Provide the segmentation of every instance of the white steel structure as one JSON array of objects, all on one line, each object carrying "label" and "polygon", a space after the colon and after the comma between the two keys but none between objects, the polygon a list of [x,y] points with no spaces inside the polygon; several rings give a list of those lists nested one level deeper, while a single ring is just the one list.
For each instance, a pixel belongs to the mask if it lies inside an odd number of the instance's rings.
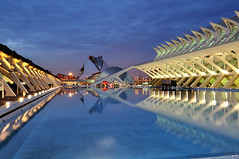
[{"label": "white steel structure", "polygon": [[223,22],[217,24],[210,22],[211,26],[206,28],[202,27],[200,31],[192,31],[192,35],[185,34],[185,37],[177,37],[177,39],[157,47],[153,49],[157,52],[157,56],[154,61],[135,66],[131,66],[120,72],[98,81],[96,83],[102,82],[102,80],[118,80],[119,75],[133,68],[139,69],[149,75],[153,79],[150,84],[159,86],[163,80],[173,80],[177,81],[177,87],[198,87],[203,88],[207,87],[216,88],[220,87],[227,88],[239,88],[239,21],[239,12],[236,12],[237,16],[229,19],[227,18],[222,18]]},{"label": "white steel structure", "polygon": [[[45,72],[34,66],[28,63],[23,61],[22,59],[18,59],[10,55],[5,53],[0,50],[0,75],[1,89],[2,93],[4,92],[5,96],[11,96],[13,97],[21,93],[23,96],[29,93],[30,92],[34,92],[42,90],[46,90],[50,88],[51,87],[55,87],[61,85],[61,81],[57,78],[50,74]],[[16,90],[9,86],[10,83],[17,86]]]}]

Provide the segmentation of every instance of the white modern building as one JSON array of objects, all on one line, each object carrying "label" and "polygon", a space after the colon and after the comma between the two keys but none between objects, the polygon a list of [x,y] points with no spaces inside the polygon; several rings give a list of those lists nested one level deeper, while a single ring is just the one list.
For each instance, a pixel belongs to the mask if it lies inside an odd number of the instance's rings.
[{"label": "white modern building", "polygon": [[206,28],[202,26],[200,31],[192,31],[192,35],[184,34],[186,37],[178,37],[174,40],[168,41],[161,45],[153,48],[157,53],[156,58],[151,62],[150,62],[135,66],[131,66],[121,71],[102,80],[96,81],[97,84],[103,80],[117,79],[123,73],[133,68],[139,69],[149,75],[152,79],[151,84],[159,87],[164,80],[172,80],[176,81],[178,87],[198,87],[203,88],[207,87],[216,88],[239,88],[239,39],[239,12],[236,11],[236,16],[231,18],[222,18],[222,22],[216,23],[209,23],[212,25]]},{"label": "white modern building", "polygon": [[14,97],[18,95],[22,95],[24,96],[30,93],[50,89],[50,88],[59,86],[61,83],[60,79],[59,79],[54,76],[48,71],[35,64],[29,60],[19,55],[5,46],[1,44],[0,51],[0,90],[2,95],[2,99],[5,96]]}]

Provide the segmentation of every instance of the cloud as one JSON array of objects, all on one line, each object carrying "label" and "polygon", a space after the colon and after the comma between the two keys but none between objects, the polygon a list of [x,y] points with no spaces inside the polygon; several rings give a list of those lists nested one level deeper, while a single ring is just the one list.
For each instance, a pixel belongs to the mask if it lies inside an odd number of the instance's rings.
[{"label": "cloud", "polygon": [[[170,0],[165,1],[161,0],[136,0],[138,1],[130,0],[96,0],[57,0],[47,0],[43,1],[35,0],[15,0],[11,1],[6,0],[2,0],[0,8],[1,12],[0,17],[0,42],[7,45],[22,55],[29,57],[39,65],[43,64],[55,72],[66,72],[70,69],[77,72],[89,54],[99,55],[103,55],[110,63],[119,65],[121,67],[144,62],[145,61],[153,60],[156,55],[152,48],[156,45],[172,39],[176,39],[176,36],[183,36],[184,33],[190,34],[190,30],[199,30],[199,26],[208,27],[210,21],[216,22],[220,21],[221,16],[228,17],[235,16],[234,12],[237,8],[239,2],[232,0],[223,0],[219,2],[214,0],[203,0],[199,1],[183,0],[180,1]],[[64,68],[59,64],[59,60],[72,64]],[[55,58],[45,60],[48,56],[53,57],[59,55]]]}]

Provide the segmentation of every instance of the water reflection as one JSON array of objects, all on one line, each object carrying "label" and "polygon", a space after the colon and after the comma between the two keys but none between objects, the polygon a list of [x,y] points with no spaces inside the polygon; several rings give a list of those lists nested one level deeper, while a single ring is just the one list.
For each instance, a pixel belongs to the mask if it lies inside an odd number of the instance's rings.
[{"label": "water reflection", "polygon": [[[156,117],[155,123],[152,123],[157,127],[180,138],[182,138],[186,141],[197,145],[203,148],[208,147],[212,148],[212,153],[225,152],[234,152],[238,151],[239,146],[238,142],[239,136],[239,92],[229,92],[207,91],[187,91],[185,90],[169,91],[142,89],[110,89],[105,91],[97,89],[92,90],[92,89],[83,90],[79,89],[71,90],[62,90],[61,93],[69,96],[69,93],[79,96],[83,104],[88,107],[88,112],[91,114],[97,113],[103,114],[105,109],[113,104],[123,103],[133,107],[140,108],[154,113]],[[87,96],[89,95],[95,97],[95,102],[92,102],[91,105],[87,105]],[[136,101],[137,98],[137,103],[131,101]]]},{"label": "water reflection", "polygon": [[[197,145],[203,148],[208,147],[212,147],[212,153],[225,152],[223,151],[231,150],[231,154],[233,154],[233,152],[237,153],[239,147],[238,144],[238,140],[233,140],[231,139],[212,132],[211,131],[207,131],[198,127],[191,125],[169,118],[165,117],[161,115],[157,115],[157,118],[156,125],[159,126],[165,130],[166,132],[174,134],[181,138],[185,138],[185,140]],[[222,154],[217,154],[220,155],[224,155]]]},{"label": "water reflection", "polygon": [[104,107],[101,99],[99,98],[93,106],[89,111],[90,114],[96,112],[101,113],[102,114]]},{"label": "water reflection", "polygon": [[[94,90],[89,88],[87,89],[71,89],[65,88],[60,91],[59,95],[66,95],[71,98],[72,97],[75,95],[79,96],[81,101],[84,104],[82,105],[87,105],[88,108],[89,106],[86,104],[85,103],[86,99],[85,99],[88,95],[96,97],[96,101],[91,105],[90,105],[89,111],[88,109],[89,114],[97,113],[102,114],[104,109],[106,108],[108,104],[116,104],[120,103],[119,101],[104,95],[105,94],[99,93],[99,94]],[[128,96],[133,92],[129,91],[125,91],[121,89],[117,88],[118,89],[112,89],[102,90],[101,88],[101,91],[105,91],[112,94],[119,94],[119,97],[125,100],[127,100]]]},{"label": "water reflection", "polygon": [[3,145],[16,133],[17,133],[18,130],[38,112],[44,107],[46,103],[52,99],[60,90],[58,90],[53,93],[51,93],[42,98],[42,101],[38,102],[38,101],[33,102],[31,105],[26,106],[26,108],[22,108],[22,109],[20,112],[13,116],[9,118],[6,118],[6,119],[3,117],[4,122],[0,124],[0,148],[2,148],[1,145]]},{"label": "water reflection", "polygon": [[132,103],[127,100],[128,96],[133,93],[131,89],[125,89],[114,91],[103,91],[96,89],[95,90],[97,93],[108,97],[131,106],[138,107],[164,116],[179,121],[186,123],[192,124],[198,127],[206,128],[206,129],[210,130],[239,139],[239,92],[229,92],[207,91],[173,91],[151,90],[142,90],[134,89],[134,95],[144,94],[148,94],[145,99],[135,104]]}]

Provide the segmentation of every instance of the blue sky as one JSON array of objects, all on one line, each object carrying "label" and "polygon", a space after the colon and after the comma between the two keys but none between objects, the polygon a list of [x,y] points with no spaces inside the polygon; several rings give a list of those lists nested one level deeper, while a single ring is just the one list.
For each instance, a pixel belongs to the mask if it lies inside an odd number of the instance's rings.
[{"label": "blue sky", "polygon": [[153,60],[157,54],[152,48],[171,39],[176,39],[176,36],[183,36],[184,33],[191,34],[190,30],[199,30],[201,26],[205,27],[209,26],[209,22],[217,22],[221,21],[220,17],[225,17],[229,18],[236,15],[234,11],[239,9],[239,0],[56,0],[0,0],[0,42],[21,55],[32,60],[35,63],[51,71],[55,74],[59,72],[64,73],[72,72],[76,75],[89,55],[98,56],[102,55],[110,66],[118,66],[123,68],[127,66]]}]

